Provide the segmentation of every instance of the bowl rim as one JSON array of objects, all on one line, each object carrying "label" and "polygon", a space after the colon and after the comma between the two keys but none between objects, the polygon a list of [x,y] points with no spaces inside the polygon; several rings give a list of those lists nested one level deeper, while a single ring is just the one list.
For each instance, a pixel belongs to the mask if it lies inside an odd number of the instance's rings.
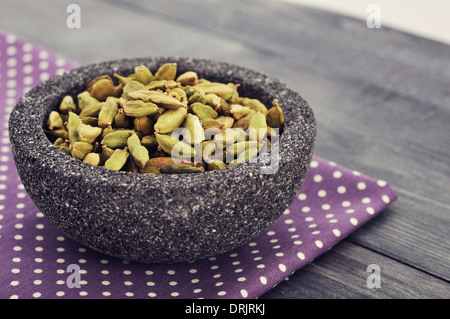
[{"label": "bowl rim", "polygon": [[[33,101],[38,96],[51,103],[74,89],[74,83],[81,85],[94,77],[87,77],[87,73],[95,71],[98,75],[102,75],[104,71],[110,69],[109,73],[130,71],[130,67],[145,63],[151,70],[165,62],[176,62],[179,69],[191,69],[198,72],[191,66],[200,65],[205,68],[200,72],[205,74],[213,72],[218,67],[226,71],[231,79],[235,72],[244,74],[248,77],[264,81],[247,84],[252,86],[265,85],[264,89],[259,86],[260,90],[265,91],[275,99],[282,100],[288,96],[293,108],[297,108],[301,111],[295,114],[282,107],[285,113],[286,122],[284,130],[279,139],[279,154],[278,158],[280,167],[286,162],[301,155],[306,156],[311,160],[315,144],[317,129],[317,122],[309,103],[298,93],[279,80],[264,73],[231,63],[208,59],[190,58],[174,56],[170,57],[151,57],[119,59],[84,65],[54,76],[32,88],[20,98],[10,115],[9,122],[10,137],[12,149],[20,148],[20,154],[29,158],[38,163],[51,162],[47,169],[54,170],[68,178],[77,178],[81,176],[86,180],[96,180],[100,179],[112,187],[119,187],[131,184],[141,183],[156,185],[163,180],[171,180],[175,186],[187,179],[190,183],[201,183],[208,179],[223,179],[233,171],[239,175],[245,174],[252,178],[262,177],[260,173],[265,164],[260,161],[252,162],[245,162],[226,169],[193,174],[189,174],[189,178],[185,179],[185,174],[145,174],[111,170],[101,167],[96,167],[85,163],[63,153],[54,146],[44,133],[43,124],[43,117],[47,116],[51,109],[56,109],[56,105],[43,105],[38,108],[33,107]],[[287,156],[291,153],[297,153],[305,149],[304,145],[308,145],[308,154],[300,153],[296,156]],[[270,87],[283,88],[283,96],[274,91]],[[57,167],[63,165],[67,168],[61,172]],[[242,77],[243,82],[247,81]]]}]

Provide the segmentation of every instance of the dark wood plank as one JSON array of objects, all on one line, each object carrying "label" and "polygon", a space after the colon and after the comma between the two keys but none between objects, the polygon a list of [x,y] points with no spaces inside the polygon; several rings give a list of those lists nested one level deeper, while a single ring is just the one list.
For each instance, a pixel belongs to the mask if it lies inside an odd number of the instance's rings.
[{"label": "dark wood plank", "polygon": [[[447,282],[418,270],[412,269],[387,257],[348,242],[341,242],[332,249],[319,257],[314,261],[292,275],[272,290],[264,294],[261,298],[308,299],[318,298],[323,299],[406,299],[446,299],[450,293],[450,287]],[[380,287],[368,288],[367,283],[368,277],[373,274],[373,270],[367,271],[368,265],[378,265],[380,272]]]}]

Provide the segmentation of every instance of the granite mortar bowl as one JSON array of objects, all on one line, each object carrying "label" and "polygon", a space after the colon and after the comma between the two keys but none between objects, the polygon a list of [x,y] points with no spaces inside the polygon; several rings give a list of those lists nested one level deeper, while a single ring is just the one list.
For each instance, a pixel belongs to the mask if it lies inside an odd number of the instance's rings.
[{"label": "granite mortar bowl", "polygon": [[[278,219],[299,191],[306,175],[312,158],[316,135],[316,121],[312,110],[303,98],[278,80],[246,68],[221,62],[198,59],[174,57],[151,57],[145,58],[117,60],[84,66],[54,77],[33,88],[20,99],[10,115],[9,126],[13,157],[21,180],[27,192],[35,204],[56,227],[68,236],[81,244],[108,255],[126,260],[147,263],[172,263],[198,260],[234,249],[258,235]],[[46,136],[43,129],[50,111],[56,109],[64,96],[69,94],[74,97],[84,90],[87,82],[97,76],[116,72],[120,74],[131,74],[136,66],[142,64],[154,71],[165,62],[176,62],[179,73],[194,69],[201,77],[215,81],[240,83],[240,95],[257,98],[268,106],[276,98],[284,111],[286,123],[280,139],[278,156],[271,156],[272,163],[278,162],[278,168],[274,174],[261,173],[268,164],[261,161],[244,163],[222,170],[191,174],[144,174],[115,171],[83,163],[63,153],[54,146]]]}]

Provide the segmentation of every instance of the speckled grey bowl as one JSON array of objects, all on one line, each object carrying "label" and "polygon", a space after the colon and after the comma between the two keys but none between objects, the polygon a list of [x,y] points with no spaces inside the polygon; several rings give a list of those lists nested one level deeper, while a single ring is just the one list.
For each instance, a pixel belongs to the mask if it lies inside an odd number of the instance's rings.
[{"label": "speckled grey bowl", "polygon": [[[84,66],[60,76],[56,76],[32,89],[20,99],[11,114],[9,122],[10,137],[14,159],[21,179],[26,190],[36,205],[52,223],[68,236],[88,247],[108,255],[127,260],[148,263],[168,263],[198,260],[228,251],[254,238],[271,225],[291,203],[300,189],[312,158],[316,135],[316,123],[313,112],[306,101],[297,93],[275,79],[243,67],[214,61],[174,57],[158,57],[112,61]],[[285,112],[286,125],[280,140],[278,170],[273,174],[262,174],[261,169],[269,164],[260,162],[240,164],[223,170],[192,174],[166,175],[151,175],[112,171],[83,163],[63,153],[53,146],[44,133],[43,128],[49,112],[57,108],[63,97],[68,94],[74,96],[85,89],[86,82],[97,76],[117,72],[123,74],[131,73],[136,65],[144,64],[154,71],[165,62],[177,62],[179,72],[194,70],[202,77],[216,81],[241,83],[239,90],[241,95],[258,98],[269,106],[273,99],[277,99]]]}]

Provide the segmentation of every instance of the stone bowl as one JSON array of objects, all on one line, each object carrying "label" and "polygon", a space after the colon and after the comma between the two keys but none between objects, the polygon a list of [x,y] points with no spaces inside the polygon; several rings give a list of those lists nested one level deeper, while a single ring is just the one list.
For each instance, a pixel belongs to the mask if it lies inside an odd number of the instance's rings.
[{"label": "stone bowl", "polygon": [[[161,263],[190,262],[229,251],[256,237],[278,219],[299,192],[311,162],[316,136],[316,122],[312,109],[301,96],[276,79],[244,67],[216,61],[175,57],[153,57],[147,58],[117,60],[84,66],[54,77],[33,88],[20,99],[10,115],[9,128],[12,151],[17,169],[24,187],[35,204],[58,229],[74,240],[101,253],[126,260],[147,263]],[[165,62],[177,62],[179,73],[194,69],[200,76],[215,81],[241,83],[239,90],[241,95],[259,99],[269,107],[275,98],[284,109],[286,125],[279,141],[279,151],[271,153],[266,161],[247,162],[222,170],[191,174],[144,174],[115,171],[83,163],[60,151],[47,139],[43,129],[49,113],[58,107],[63,97],[68,94],[74,96],[84,90],[87,82],[96,76],[115,73],[126,74],[132,73],[136,65],[144,64],[154,71]],[[268,167],[276,167],[271,173],[263,170]]]}]

